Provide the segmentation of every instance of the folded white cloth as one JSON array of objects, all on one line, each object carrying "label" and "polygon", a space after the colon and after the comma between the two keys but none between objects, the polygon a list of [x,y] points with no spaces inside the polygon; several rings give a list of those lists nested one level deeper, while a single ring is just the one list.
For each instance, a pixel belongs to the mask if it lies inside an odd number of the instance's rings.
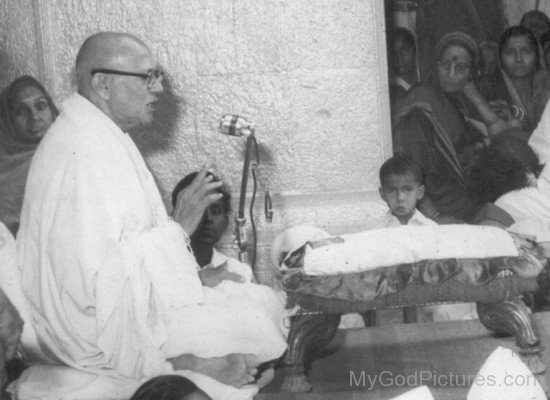
[{"label": "folded white cloth", "polygon": [[511,350],[503,347],[498,347],[487,359],[476,376],[467,396],[467,400],[546,400],[547,398],[540,384],[525,364],[521,361],[520,357]]},{"label": "folded white cloth", "polygon": [[405,226],[394,228],[371,230],[354,234],[340,236],[331,243],[317,246],[315,242],[308,244],[304,261],[304,272],[309,275],[324,275],[359,272],[393,265],[414,263],[424,260],[431,260],[455,258],[487,258],[505,256],[519,256],[518,250],[511,236],[505,231],[499,228],[486,226],[458,225],[438,225],[436,226]]},{"label": "folded white cloth", "polygon": [[421,386],[389,400],[434,400],[434,398],[431,393],[431,392],[427,386]]}]

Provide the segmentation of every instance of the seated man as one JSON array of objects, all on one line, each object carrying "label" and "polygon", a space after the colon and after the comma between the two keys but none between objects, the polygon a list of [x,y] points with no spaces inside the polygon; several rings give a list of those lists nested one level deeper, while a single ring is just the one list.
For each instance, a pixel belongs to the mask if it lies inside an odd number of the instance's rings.
[{"label": "seated man", "polygon": [[189,370],[207,375],[223,383],[239,387],[252,381],[258,365],[280,357],[286,348],[283,310],[274,292],[266,286],[226,282],[222,289],[203,287],[197,272],[199,268],[191,252],[180,244],[194,231],[207,207],[222,196],[212,191],[220,186],[201,170],[190,186],[180,194],[171,219],[167,214],[154,180],[137,148],[127,133],[129,129],[152,122],[157,96],[163,89],[159,71],[150,51],[142,41],[129,34],[107,32],[93,35],[84,42],[75,60],[78,91],[63,103],[61,113],[40,144],[31,163],[18,238],[18,260],[22,269],[21,284],[40,345],[57,361],[79,370],[122,379],[140,380],[180,370]]},{"label": "seated man", "polygon": [[[222,280],[227,279],[239,282],[250,282],[254,280],[250,266],[235,259],[226,256],[216,250],[215,246],[221,238],[229,224],[229,218],[231,195],[226,187],[222,186],[214,190],[222,195],[221,199],[215,201],[207,207],[197,228],[190,238],[191,248],[200,267],[199,275],[204,285],[209,286],[214,286]],[[199,172],[193,172],[184,177],[175,187],[172,193],[172,206],[176,206],[179,193],[191,185]],[[210,173],[213,182],[220,182],[219,178]]]}]

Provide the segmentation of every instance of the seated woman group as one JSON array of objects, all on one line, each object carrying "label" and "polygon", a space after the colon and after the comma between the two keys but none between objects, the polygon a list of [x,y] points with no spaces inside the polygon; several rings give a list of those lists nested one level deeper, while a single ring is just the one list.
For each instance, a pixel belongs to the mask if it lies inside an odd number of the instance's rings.
[{"label": "seated woman group", "polygon": [[426,174],[426,196],[419,206],[426,215],[444,222],[470,222],[483,204],[470,192],[468,183],[471,169],[481,150],[497,135],[512,128],[520,128],[526,141],[537,124],[550,95],[550,79],[546,71],[540,68],[538,45],[535,36],[526,28],[516,26],[508,29],[503,33],[498,46],[500,67],[494,75],[478,80],[479,52],[477,44],[473,38],[462,32],[452,32],[443,36],[436,45],[435,52],[437,62],[428,80],[412,88],[398,104],[393,117],[394,151],[407,154],[422,166]]}]

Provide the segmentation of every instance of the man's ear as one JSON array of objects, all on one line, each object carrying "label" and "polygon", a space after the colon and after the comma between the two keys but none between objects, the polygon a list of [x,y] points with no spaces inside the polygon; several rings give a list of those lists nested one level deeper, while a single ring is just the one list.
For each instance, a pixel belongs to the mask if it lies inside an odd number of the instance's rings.
[{"label": "man's ear", "polygon": [[110,87],[109,80],[106,74],[101,73],[97,73],[92,76],[90,83],[92,88],[99,96],[105,100],[108,100],[110,97]]},{"label": "man's ear", "polygon": [[383,201],[384,200],[385,202],[385,198],[384,193],[382,187],[379,187],[379,194]]},{"label": "man's ear", "polygon": [[425,186],[423,185],[419,185],[418,188],[417,196],[417,200],[422,200],[425,194]]}]

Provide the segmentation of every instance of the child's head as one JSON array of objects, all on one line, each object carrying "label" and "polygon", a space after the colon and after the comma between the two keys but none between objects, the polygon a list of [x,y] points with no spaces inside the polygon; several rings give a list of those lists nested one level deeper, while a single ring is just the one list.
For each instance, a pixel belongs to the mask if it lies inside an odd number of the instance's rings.
[{"label": "child's head", "polygon": [[[222,198],[211,204],[205,211],[202,219],[199,225],[191,237],[192,241],[199,245],[213,246],[218,242],[228,226],[230,209],[231,195],[227,189],[223,186],[215,190],[222,194]],[[178,194],[190,185],[196,177],[199,172],[193,172],[184,177],[175,187],[172,194],[172,203],[174,207],[177,201]],[[207,173],[212,176],[213,183],[221,180],[211,173]]]},{"label": "child's head", "polygon": [[381,186],[379,190],[381,197],[387,204],[392,214],[397,217],[402,224],[407,224],[414,213],[417,202],[423,198],[425,190],[423,173],[421,167],[408,156],[402,154],[398,154],[384,162],[379,172]]},{"label": "child's head", "polygon": [[131,400],[209,400],[211,398],[201,390],[192,382],[188,379],[182,376],[176,375],[162,375],[149,380],[139,387],[130,399]]}]

